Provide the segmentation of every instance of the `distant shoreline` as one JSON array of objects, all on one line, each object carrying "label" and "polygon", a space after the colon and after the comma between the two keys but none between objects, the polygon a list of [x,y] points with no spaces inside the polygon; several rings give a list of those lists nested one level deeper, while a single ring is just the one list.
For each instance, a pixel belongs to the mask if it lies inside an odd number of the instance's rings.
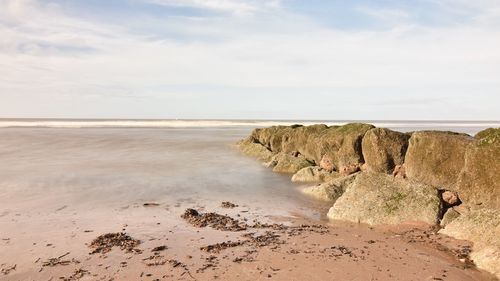
[{"label": "distant shoreline", "polygon": [[479,128],[496,127],[500,127],[500,121],[461,121],[403,120],[296,120],[244,120],[202,119],[198,120],[194,119],[56,119],[44,118],[40,119],[28,118],[0,118],[0,128],[13,128],[17,127],[30,128],[175,128],[206,127],[264,127],[280,125],[288,126],[296,124],[307,125],[322,123],[331,126],[338,125],[342,125],[353,122],[368,122],[378,127],[399,128],[414,128],[418,129],[433,128],[462,128],[475,127]]}]

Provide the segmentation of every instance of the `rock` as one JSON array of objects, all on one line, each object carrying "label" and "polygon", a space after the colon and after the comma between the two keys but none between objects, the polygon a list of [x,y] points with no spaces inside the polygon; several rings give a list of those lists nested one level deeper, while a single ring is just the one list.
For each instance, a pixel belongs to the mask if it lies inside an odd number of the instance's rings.
[{"label": "rock", "polygon": [[461,202],[458,196],[457,192],[447,190],[442,193],[442,198],[446,206],[450,207],[453,206],[460,204]]},{"label": "rock", "polygon": [[406,170],[404,166],[405,165],[396,165],[392,174],[392,176],[396,178],[405,179],[407,177],[406,174]]},{"label": "rock", "polygon": [[500,209],[500,128],[495,129],[488,129],[477,134],[476,137],[481,136],[483,137],[467,147],[465,154],[464,166],[458,177],[458,182],[456,188],[462,201],[472,207]]},{"label": "rock", "polygon": [[467,135],[449,132],[431,131],[414,132],[409,140],[409,144],[404,163],[407,177],[432,186],[446,189],[453,190],[457,182],[458,176],[464,165],[465,159],[465,153],[467,146],[473,142],[473,138]]},{"label": "rock", "polygon": [[319,133],[329,128],[329,127],[323,124],[319,124],[315,125],[296,127],[292,130],[287,131],[282,138],[282,152],[289,153],[295,151],[305,154],[307,158],[314,161],[318,163],[315,159],[308,154],[306,155],[307,149],[307,145],[311,139],[315,138]]},{"label": "rock", "polygon": [[342,220],[346,220],[355,222],[366,223],[373,225],[380,224],[397,224],[409,221],[419,221],[430,224],[436,224],[440,210],[440,201],[438,191],[433,187],[412,181],[399,179],[395,178],[390,175],[379,173],[372,173],[362,172],[356,178],[352,184],[348,187],[344,193],[335,203],[328,213],[329,219]]},{"label": "rock", "polygon": [[337,178],[325,183],[316,185],[316,186],[307,187],[301,190],[303,193],[311,196],[323,201],[329,201],[333,202],[339,198],[344,192],[350,184],[352,184],[357,175],[358,174],[354,174],[345,177],[341,177]]},{"label": "rock", "polygon": [[344,166],[340,169],[340,174],[345,176],[348,175],[353,174],[360,171],[361,170],[361,166],[358,162],[358,164],[352,164]]},{"label": "rock", "polygon": [[250,136],[258,141],[258,142],[266,147],[273,152],[277,153],[282,151],[282,144],[283,136],[287,133],[291,131],[300,126],[301,125],[294,125],[292,126],[271,126],[273,127],[255,129]]},{"label": "rock", "polygon": [[261,161],[270,161],[274,155],[271,151],[261,144],[259,143],[254,142],[252,138],[248,138],[238,143],[237,145],[240,151],[244,154],[248,156],[253,157]]},{"label": "rock", "polygon": [[475,136],[475,138],[479,140],[482,140],[483,144],[490,143],[496,143],[500,142],[500,128],[489,128],[478,132]]},{"label": "rock", "polygon": [[275,155],[271,161],[272,164],[275,164],[273,170],[274,172],[285,173],[291,173],[295,174],[300,170],[313,164],[306,159],[306,158],[301,155],[297,157],[288,154],[282,153],[278,153],[280,154]]},{"label": "rock", "polygon": [[292,181],[295,182],[325,182],[341,176],[338,173],[334,172],[329,172],[319,167],[315,166],[309,166],[311,167],[307,167],[300,170],[292,176]]},{"label": "rock", "polygon": [[333,163],[333,160],[327,155],[323,155],[320,161],[320,162],[319,166],[323,169],[327,171],[334,171],[335,167]]},{"label": "rock", "polygon": [[359,165],[363,164],[363,158],[361,145],[362,139],[366,132],[374,127],[373,125],[358,123],[351,123],[341,126],[333,126],[321,131],[309,138],[305,146],[304,151],[300,151],[307,159],[312,159],[319,164],[323,158],[325,164],[321,166],[328,170],[332,170],[341,171],[343,167],[354,165]]},{"label": "rock", "polygon": [[454,208],[449,208],[445,213],[442,219],[441,218],[440,226],[443,227],[444,227],[460,216],[460,213],[453,209]]},{"label": "rock", "polygon": [[375,128],[368,131],[364,136],[362,142],[362,147],[363,157],[368,169],[375,172],[386,173],[392,173],[397,165],[403,165],[406,152],[408,146],[409,134],[402,133],[383,128]]},{"label": "rock", "polygon": [[472,259],[478,268],[491,272],[500,278],[500,210],[486,209],[477,209],[461,215],[450,223],[443,229],[438,232],[459,239],[469,240],[474,243],[473,250],[471,254]]}]

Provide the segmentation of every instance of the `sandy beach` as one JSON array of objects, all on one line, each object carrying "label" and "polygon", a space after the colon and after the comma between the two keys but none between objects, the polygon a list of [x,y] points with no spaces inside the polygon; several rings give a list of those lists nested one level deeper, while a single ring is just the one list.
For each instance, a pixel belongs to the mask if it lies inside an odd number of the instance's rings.
[{"label": "sandy beach", "polygon": [[[94,208],[86,210],[64,204],[64,198],[59,199],[60,208],[54,208],[47,202],[43,202],[44,208],[30,200],[22,203],[6,203],[1,216],[1,280],[249,280],[494,280],[493,276],[475,269],[468,259],[471,243],[447,238],[424,226],[412,224],[396,227],[376,227],[339,222],[312,221],[299,216],[289,217],[269,217],[256,210],[249,204],[242,204],[229,209],[213,203],[180,202],[171,206],[160,201],[133,204],[112,209]],[[181,218],[187,206],[196,208],[200,215],[211,212],[226,215],[237,221],[237,227],[226,227],[226,218],[203,217],[201,224]],[[110,234],[108,239],[94,240],[103,234]]]},{"label": "sandy beach", "polygon": [[[325,216],[330,204],[304,196],[300,191],[303,185],[291,183],[288,175],[272,173],[254,160],[241,155],[232,145],[249,131],[242,129],[49,129],[3,128],[1,150],[0,263],[0,280],[291,280],[494,280],[494,276],[476,269],[469,259],[470,243],[449,238],[422,224],[371,227],[367,225],[328,220]],[[191,216],[182,216],[191,208]]]}]

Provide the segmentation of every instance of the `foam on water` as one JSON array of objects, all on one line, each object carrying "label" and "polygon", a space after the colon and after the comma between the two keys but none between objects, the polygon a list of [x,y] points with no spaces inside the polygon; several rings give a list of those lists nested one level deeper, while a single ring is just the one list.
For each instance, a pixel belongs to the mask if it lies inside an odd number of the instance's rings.
[{"label": "foam on water", "polygon": [[178,119],[164,120],[159,119],[157,120],[96,119],[0,119],[0,128],[19,127],[75,128],[183,128],[196,127],[200,128],[229,127],[263,127],[279,125],[291,125],[295,124],[308,125],[322,123],[330,126],[335,125],[341,125],[352,122],[360,122],[369,123],[379,127],[383,127],[399,129],[403,131],[432,129],[443,130],[455,130],[460,132],[473,133],[485,128],[492,127],[500,127],[500,121],[401,121],[397,120],[393,121],[367,120],[339,120],[335,121],[329,120],[182,120]]}]

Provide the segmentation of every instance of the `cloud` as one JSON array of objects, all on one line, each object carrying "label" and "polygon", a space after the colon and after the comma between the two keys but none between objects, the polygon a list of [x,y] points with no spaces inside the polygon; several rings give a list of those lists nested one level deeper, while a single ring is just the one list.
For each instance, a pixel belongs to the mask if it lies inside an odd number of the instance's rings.
[{"label": "cloud", "polygon": [[188,7],[201,9],[205,9],[215,11],[228,13],[241,16],[254,14],[260,11],[278,7],[280,3],[280,0],[252,0],[248,1],[240,0],[144,0],[144,1],[155,4],[167,6]]},{"label": "cloud", "polygon": [[[443,103],[434,101],[458,100],[467,102],[449,102],[445,119],[483,118],[500,119],[493,105],[499,103],[500,75],[500,29],[490,28],[488,20],[477,20],[456,25],[429,26],[420,24],[402,11],[385,8],[385,17],[391,13],[397,19],[387,29],[346,30],[327,27],[296,11],[274,6],[270,16],[257,12],[275,4],[271,1],[163,1],[163,5],[181,5],[219,11],[228,14],[219,17],[189,18],[149,16],[146,21],[141,18],[141,33],[137,33],[134,18],[127,18],[120,24],[81,17],[68,13],[66,7],[41,1],[0,1],[0,113],[12,116],[37,115],[67,117],[128,117],[199,117],[214,118],[242,113],[232,118],[267,118],[294,118],[302,112],[305,118],[333,118],[342,112],[342,119],[392,119],[406,112],[406,119],[419,119],[426,100],[437,118]],[[476,18],[485,18],[490,13],[486,6],[478,6]],[[391,111],[376,111],[376,105],[392,105]],[[272,108],[280,108],[280,117]],[[413,106],[411,101],[420,101]]]}]

